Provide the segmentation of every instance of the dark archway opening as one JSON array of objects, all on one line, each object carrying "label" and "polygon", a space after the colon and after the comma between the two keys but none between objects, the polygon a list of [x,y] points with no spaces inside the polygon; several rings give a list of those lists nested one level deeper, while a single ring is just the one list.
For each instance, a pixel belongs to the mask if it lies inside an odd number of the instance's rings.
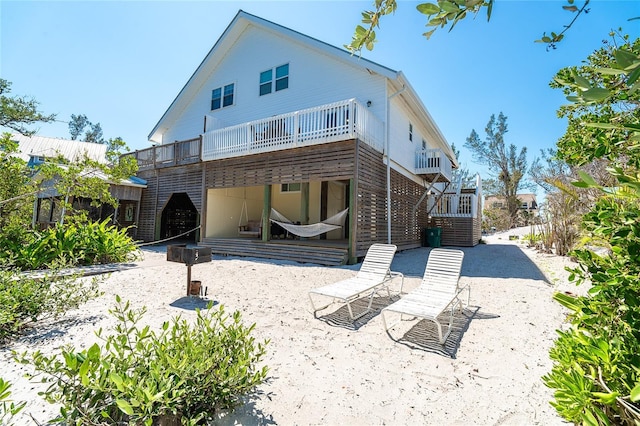
[{"label": "dark archway opening", "polygon": [[195,229],[198,225],[198,211],[186,193],[174,193],[169,200],[162,211],[161,222],[161,238],[171,238],[186,233],[175,240],[186,242],[196,242],[197,232]]}]

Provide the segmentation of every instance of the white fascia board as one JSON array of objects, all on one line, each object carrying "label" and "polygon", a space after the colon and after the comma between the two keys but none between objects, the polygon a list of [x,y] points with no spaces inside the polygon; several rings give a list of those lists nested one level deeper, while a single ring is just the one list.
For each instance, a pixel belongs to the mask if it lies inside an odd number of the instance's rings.
[{"label": "white fascia board", "polygon": [[248,21],[244,17],[244,11],[239,11],[234,18],[196,69],[157,123],[148,136],[150,142],[161,143],[160,136],[162,132],[168,130],[172,123],[187,106],[193,97],[196,95],[211,72],[225,55],[224,54],[231,46],[248,25]]},{"label": "white fascia board", "polygon": [[171,124],[187,106],[193,97],[202,89],[202,85],[224,57],[226,52],[232,47],[243,32],[250,25],[282,35],[302,44],[348,63],[354,67],[363,68],[371,72],[376,73],[393,80],[398,78],[398,72],[349,52],[296,31],[240,10],[211,49],[154,127],[148,136],[149,141],[159,143],[161,133],[169,128]]},{"label": "white fascia board", "polygon": [[428,125],[429,129],[436,138],[434,142],[441,148],[452,162],[455,168],[459,167],[456,157],[450,145],[432,117],[426,107],[409,82],[402,71],[399,71],[397,80],[400,85],[406,87],[407,90],[400,95],[406,99],[408,103],[414,110],[419,117]]}]

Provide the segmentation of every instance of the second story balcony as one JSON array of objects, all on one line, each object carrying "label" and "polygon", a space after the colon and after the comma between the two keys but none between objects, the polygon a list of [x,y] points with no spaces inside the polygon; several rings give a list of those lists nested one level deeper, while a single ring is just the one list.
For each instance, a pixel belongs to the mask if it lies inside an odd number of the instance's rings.
[{"label": "second story balcony", "polygon": [[202,160],[205,161],[308,146],[318,144],[358,138],[382,153],[384,138],[384,125],[366,107],[354,99],[343,101],[257,120],[208,132],[203,135]]},{"label": "second story balcony", "polygon": [[[127,154],[135,156],[138,162],[139,170],[147,170],[250,155],[309,146],[352,139],[358,139],[369,145],[379,152],[383,152],[384,144],[384,123],[374,116],[366,106],[354,99],[342,101],[221,128],[209,131],[193,139],[162,144]],[[415,173],[421,175],[438,174],[442,176],[440,180],[451,180],[451,163],[442,150],[429,148],[416,154]]]},{"label": "second story balcony", "polygon": [[428,176],[432,178],[437,177],[437,181],[441,182],[443,181],[450,182],[453,175],[452,162],[441,149],[423,149],[416,152],[415,159],[415,173],[419,175]]}]

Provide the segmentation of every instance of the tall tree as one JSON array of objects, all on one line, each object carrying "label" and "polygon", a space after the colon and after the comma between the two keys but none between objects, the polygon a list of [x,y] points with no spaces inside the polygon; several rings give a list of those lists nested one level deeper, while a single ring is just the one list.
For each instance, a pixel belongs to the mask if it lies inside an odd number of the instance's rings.
[{"label": "tall tree", "polygon": [[11,84],[9,81],[0,78],[0,126],[8,128],[25,135],[31,135],[36,132],[27,127],[37,123],[45,123],[55,121],[55,114],[46,115],[38,111],[38,103],[33,99],[26,97],[9,96]]},{"label": "tall tree", "polygon": [[87,119],[86,115],[82,114],[78,115],[71,114],[71,119],[69,123],[68,123],[70,135],[71,135],[71,140],[77,140],[84,130],[84,129],[89,123],[88,119]]},{"label": "tall tree", "polygon": [[497,118],[493,114],[485,128],[486,139],[482,141],[474,129],[467,139],[465,145],[472,153],[474,160],[480,164],[486,165],[499,183],[499,195],[504,197],[512,224],[515,223],[519,211],[520,203],[517,197],[517,192],[527,186],[523,181],[527,171],[526,147],[521,148],[520,152],[513,143],[506,147],[504,136],[508,131],[506,117],[501,111]]},{"label": "tall tree", "polygon": [[85,142],[100,143],[107,143],[104,138],[102,129],[100,123],[95,123],[95,124],[88,120],[87,116],[83,114],[76,115],[72,114],[69,124],[69,130],[72,140],[78,140],[84,131],[84,137],[80,139]]},{"label": "tall tree", "polygon": [[[470,170],[465,167],[461,167],[453,171],[453,181],[455,182],[460,181],[461,185],[461,188],[472,188],[475,186],[476,174],[472,175]],[[458,161],[460,157],[460,150],[454,145],[456,144],[451,144],[452,151]]]}]

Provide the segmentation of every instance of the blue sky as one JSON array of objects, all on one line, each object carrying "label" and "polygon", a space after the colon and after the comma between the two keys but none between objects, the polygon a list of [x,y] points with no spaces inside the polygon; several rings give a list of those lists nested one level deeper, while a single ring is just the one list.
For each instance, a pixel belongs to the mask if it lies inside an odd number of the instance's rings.
[{"label": "blue sky", "polygon": [[[188,2],[166,1],[10,1],[0,0],[0,76],[12,83],[12,94],[36,98],[43,112],[57,114],[58,120],[68,121],[71,114],[84,114],[93,122],[100,122],[106,138],[121,136],[133,150],[146,148],[148,134],[238,11],[243,10],[340,47],[349,42],[363,10],[371,8],[371,1],[204,1]],[[542,44],[534,43],[544,32],[559,31],[574,15],[561,9],[565,1],[496,1],[491,21],[487,23],[485,14],[463,21],[451,32],[440,28],[428,42],[423,36],[425,17],[415,10],[417,2],[400,0],[396,14],[383,20],[374,52],[364,51],[364,57],[405,73],[447,139],[461,150],[461,164],[473,172],[486,170],[473,162],[463,145],[473,128],[484,138],[484,128],[491,114],[506,113],[509,127],[505,142],[528,148],[530,161],[544,148],[552,147],[564,131],[566,123],[556,117],[556,109],[565,102],[562,92],[547,87],[555,72],[563,67],[578,64],[603,43],[611,29],[620,27],[634,38],[640,37],[640,21],[627,21],[631,17],[640,16],[640,0],[592,0],[589,14],[580,17],[557,50],[547,52]],[[39,135],[69,138],[67,123],[39,125]]]}]

